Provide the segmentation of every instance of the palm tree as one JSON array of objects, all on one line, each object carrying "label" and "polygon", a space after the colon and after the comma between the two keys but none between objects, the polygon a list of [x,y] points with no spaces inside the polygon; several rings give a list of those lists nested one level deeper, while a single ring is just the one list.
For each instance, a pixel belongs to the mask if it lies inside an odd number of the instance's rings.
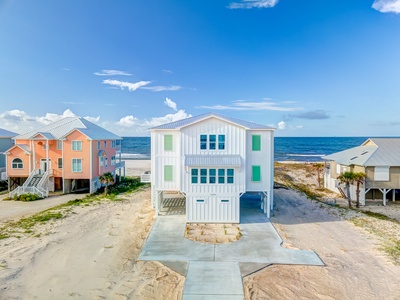
[{"label": "palm tree", "polygon": [[105,184],[105,189],[104,191],[106,196],[108,192],[108,185],[114,183],[114,176],[109,172],[107,172],[105,173],[99,177],[100,182]]},{"label": "palm tree", "polygon": [[356,207],[359,208],[360,204],[359,198],[360,190],[360,185],[364,183],[366,175],[365,173],[361,172],[356,172],[358,173],[354,173],[354,181],[355,181],[357,185],[356,192]]},{"label": "palm tree", "polygon": [[353,207],[351,205],[350,188],[350,184],[354,183],[355,177],[353,172],[346,172],[341,174],[336,178],[338,179],[340,183],[345,183],[347,191],[347,196],[349,207],[349,208]]},{"label": "palm tree", "polygon": [[316,163],[314,164],[313,165],[313,169],[317,171],[317,175],[318,185],[319,189],[321,189],[321,172],[322,172],[324,168],[324,164],[322,163]]}]

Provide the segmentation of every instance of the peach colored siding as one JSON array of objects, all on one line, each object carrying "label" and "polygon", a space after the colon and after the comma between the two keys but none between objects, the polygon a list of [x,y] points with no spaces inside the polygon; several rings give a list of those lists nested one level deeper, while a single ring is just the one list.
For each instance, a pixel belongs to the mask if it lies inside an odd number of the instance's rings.
[{"label": "peach colored siding", "polygon": [[[7,168],[8,176],[11,177],[28,177],[29,175],[29,155],[25,153],[25,151],[18,147],[15,147],[15,148],[11,150],[11,154],[7,155]],[[16,158],[20,158],[23,162],[23,169],[13,169],[12,166],[12,161]]]},{"label": "peach colored siding", "polygon": [[[79,131],[76,130],[69,134],[63,144],[64,150],[64,162],[63,160],[64,168],[64,179],[90,179],[90,145],[91,141],[87,140],[87,137]],[[82,159],[82,172],[72,172],[72,159]],[[72,150],[72,141],[82,141],[82,150]]]},{"label": "peach colored siding", "polygon": [[[104,147],[104,140],[100,140],[100,149],[98,149],[98,141],[93,141],[92,144],[93,167],[93,178],[101,175],[107,172],[114,172],[116,167],[111,165],[111,157],[116,155],[116,148],[112,148],[112,141],[107,139],[106,143],[106,147]],[[105,153],[104,157],[103,155],[104,162],[102,167],[100,167],[98,154],[102,149]],[[106,168],[106,157],[108,161],[108,165]]]}]

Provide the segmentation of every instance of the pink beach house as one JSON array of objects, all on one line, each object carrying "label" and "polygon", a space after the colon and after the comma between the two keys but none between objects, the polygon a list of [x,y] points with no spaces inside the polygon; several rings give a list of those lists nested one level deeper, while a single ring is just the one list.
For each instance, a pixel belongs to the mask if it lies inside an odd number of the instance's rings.
[{"label": "pink beach house", "polygon": [[29,132],[14,137],[15,145],[6,151],[6,171],[8,179],[10,196],[26,193],[36,193],[43,197],[48,196],[48,192],[59,191],[66,193],[86,190],[91,193],[102,187],[98,177],[107,172],[111,172],[115,177],[117,173],[121,176],[121,170],[125,174],[125,166],[121,159],[121,142],[122,138],[99,126],[92,123],[82,117],[68,117]]}]

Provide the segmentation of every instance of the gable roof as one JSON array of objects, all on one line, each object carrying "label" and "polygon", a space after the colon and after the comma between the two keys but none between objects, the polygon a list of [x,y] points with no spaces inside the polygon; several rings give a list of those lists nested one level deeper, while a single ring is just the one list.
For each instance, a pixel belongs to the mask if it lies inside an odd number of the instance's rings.
[{"label": "gable roof", "polygon": [[0,128],[0,138],[10,138],[15,136],[19,134]]},{"label": "gable roof", "polygon": [[377,166],[400,166],[400,138],[370,138],[362,144],[362,145],[329,155],[321,157],[326,160],[331,160],[343,165]]},{"label": "gable roof", "polygon": [[30,139],[36,135],[39,134],[48,139],[62,139],[75,130],[78,130],[92,140],[113,140],[122,139],[122,138],[99,126],[81,117],[67,117],[39,128],[17,136],[15,138],[16,140],[21,139]]},{"label": "gable roof", "polygon": [[189,126],[195,123],[214,117],[224,121],[238,125],[247,129],[271,130],[275,130],[275,128],[260,124],[235,118],[233,117],[223,115],[216,113],[210,112],[204,114],[172,122],[157,126],[150,129],[150,130],[163,129],[180,129],[184,127]]},{"label": "gable roof", "polygon": [[15,148],[19,148],[23,150],[26,154],[31,154],[31,152],[29,146],[27,145],[21,144],[23,145],[15,145],[11,147],[11,148],[4,152],[4,154],[8,154],[12,153],[10,151]]}]

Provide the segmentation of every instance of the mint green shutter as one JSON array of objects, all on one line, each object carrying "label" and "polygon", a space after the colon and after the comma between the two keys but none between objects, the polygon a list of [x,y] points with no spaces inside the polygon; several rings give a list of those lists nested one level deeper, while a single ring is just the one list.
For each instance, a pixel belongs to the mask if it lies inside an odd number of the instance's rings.
[{"label": "mint green shutter", "polygon": [[164,168],[164,181],[172,181],[173,179],[173,166],[171,165],[165,165]]},{"label": "mint green shutter", "polygon": [[259,135],[252,135],[252,150],[255,151],[260,151],[261,149],[261,136]]},{"label": "mint green shutter", "polygon": [[172,151],[173,149],[173,145],[172,141],[173,137],[172,135],[164,135],[164,151]]},{"label": "mint green shutter", "polygon": [[252,180],[253,182],[257,182],[261,181],[261,170],[260,166],[252,166]]}]

